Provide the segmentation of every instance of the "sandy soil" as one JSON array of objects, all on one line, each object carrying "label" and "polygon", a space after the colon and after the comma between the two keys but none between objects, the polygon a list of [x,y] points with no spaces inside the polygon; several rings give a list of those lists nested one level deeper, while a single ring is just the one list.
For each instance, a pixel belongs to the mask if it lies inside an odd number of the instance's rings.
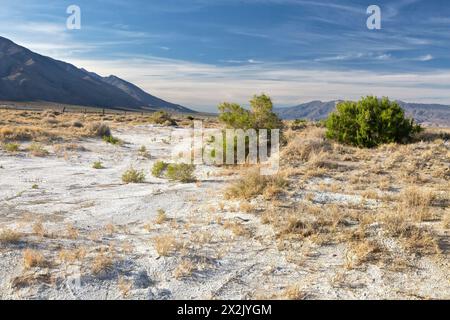
[{"label": "sandy soil", "polygon": [[[247,214],[239,210],[239,202],[224,200],[222,190],[231,177],[219,175],[219,168],[201,165],[196,168],[197,183],[180,184],[152,177],[150,171],[154,161],[170,158],[170,147],[167,143],[171,130],[183,130],[146,126],[119,128],[112,133],[126,143],[116,146],[94,139],[79,141],[86,151],[69,151],[58,157],[49,146],[50,155],[44,158],[30,156],[25,153],[11,154],[0,150],[0,229],[13,229],[24,233],[18,243],[0,244],[0,298],[5,299],[214,299],[286,298],[287,289],[298,286],[304,298],[319,299],[450,298],[450,284],[447,260],[437,261],[427,258],[413,259],[416,268],[409,272],[390,270],[374,265],[352,270],[345,270],[345,249],[342,245],[332,246],[300,246],[298,254],[303,262],[294,262],[285,251],[280,251],[271,228],[261,223],[258,214]],[[23,261],[23,250],[31,248],[42,254],[47,261],[47,265],[25,269]],[[123,184],[120,175],[131,166],[146,171],[146,182],[141,184]],[[155,250],[155,238],[163,234],[176,242],[168,256],[162,256]],[[319,192],[314,195],[317,202],[351,202],[359,200],[347,195]],[[99,255],[111,257],[111,264],[98,274],[92,273],[92,266]],[[63,250],[76,251],[81,248],[86,254],[69,262],[60,257]],[[36,235],[32,226],[40,221],[45,228],[45,236]],[[232,222],[248,231],[238,236],[228,226]],[[163,209],[167,215],[166,222],[156,223],[158,209]],[[140,156],[138,150],[144,144],[150,153],[150,158]],[[93,161],[102,161],[105,169],[97,170],[92,168]],[[67,235],[68,226],[78,231],[76,236]],[[257,209],[261,202],[256,198],[252,203]]]}]

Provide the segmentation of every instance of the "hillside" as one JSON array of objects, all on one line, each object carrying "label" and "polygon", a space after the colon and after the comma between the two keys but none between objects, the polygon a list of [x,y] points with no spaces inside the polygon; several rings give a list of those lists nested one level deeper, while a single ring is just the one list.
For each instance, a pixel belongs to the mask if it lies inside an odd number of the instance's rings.
[{"label": "hillside", "polygon": [[70,64],[37,54],[5,38],[0,37],[0,100],[7,101],[42,101],[66,104],[110,108],[131,108],[139,110],[148,108],[182,112],[194,112],[189,109],[160,99],[149,94],[132,84],[115,76],[103,77]]}]

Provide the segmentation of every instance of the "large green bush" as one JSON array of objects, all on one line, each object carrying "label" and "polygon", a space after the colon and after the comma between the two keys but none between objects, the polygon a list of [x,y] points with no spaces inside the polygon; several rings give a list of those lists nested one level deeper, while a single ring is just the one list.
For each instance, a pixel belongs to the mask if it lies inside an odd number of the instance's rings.
[{"label": "large green bush", "polygon": [[219,117],[219,121],[226,125],[228,128],[241,129],[245,130],[250,129],[254,129],[257,131],[260,129],[282,129],[282,122],[273,111],[273,104],[270,97],[264,94],[260,95],[255,95],[250,101],[251,110],[247,110],[243,108],[238,104],[234,103],[227,103],[227,102],[220,104],[218,108],[220,113]]},{"label": "large green bush", "polygon": [[[257,144],[259,149],[259,130],[263,129],[267,129],[268,149],[270,152],[271,136],[271,130],[276,129],[282,129],[283,123],[273,111],[273,104],[271,98],[264,94],[259,95],[254,95],[250,102],[250,110],[245,109],[238,104],[225,102],[219,105],[219,121],[228,128],[235,129],[241,129],[245,131],[253,128],[256,131],[258,143]],[[245,156],[249,155],[249,137],[245,136]],[[237,148],[237,139],[235,136],[234,141],[234,148],[235,162],[236,164]],[[223,147],[224,162],[226,155],[227,148],[226,144],[227,142],[224,138]],[[280,139],[283,141],[282,133],[280,131]],[[211,156],[214,157],[213,153]]]},{"label": "large green bush", "polygon": [[331,113],[326,121],[327,133],[327,137],[348,144],[361,147],[374,147],[381,144],[396,142],[405,142],[415,133],[421,130],[420,126],[415,124],[413,120],[405,117],[404,111],[397,102],[390,101],[388,98],[379,99],[373,96],[368,96],[357,102],[346,101],[338,104],[335,112]]}]

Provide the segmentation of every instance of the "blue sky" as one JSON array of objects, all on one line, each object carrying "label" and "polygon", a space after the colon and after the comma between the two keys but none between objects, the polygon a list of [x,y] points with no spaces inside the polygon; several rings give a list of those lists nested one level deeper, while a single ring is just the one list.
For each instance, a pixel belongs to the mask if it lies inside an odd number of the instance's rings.
[{"label": "blue sky", "polygon": [[[165,99],[200,110],[213,111],[221,101],[233,101],[245,104],[251,95],[262,92],[271,95],[277,106],[289,106],[312,100],[355,99],[367,94],[383,95],[412,102],[450,103],[450,2],[442,0],[359,1],[355,0],[332,1],[320,0],[156,0],[139,1],[105,0],[49,0],[45,1],[17,0],[0,0],[0,34],[37,52],[67,61],[103,75],[114,74],[137,84],[150,93]],[[82,13],[82,30],[66,30],[65,23],[67,18],[66,9],[71,4],[79,5]],[[368,30],[366,8],[374,3],[381,8],[382,30]]]}]

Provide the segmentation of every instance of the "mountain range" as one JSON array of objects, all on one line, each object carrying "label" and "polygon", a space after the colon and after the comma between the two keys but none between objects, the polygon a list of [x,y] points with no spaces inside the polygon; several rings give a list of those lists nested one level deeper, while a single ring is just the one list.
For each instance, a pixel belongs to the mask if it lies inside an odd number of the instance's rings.
[{"label": "mountain range", "polygon": [[[129,109],[141,111],[148,110],[164,110],[185,113],[194,113],[194,111],[180,105],[165,101],[146,92],[133,84],[113,75],[104,77],[71,64],[38,54],[7,39],[0,36],[0,101],[31,102],[49,102],[73,105],[117,109]],[[435,104],[429,104],[409,103],[398,101],[408,115],[414,117],[417,122],[450,127],[450,106]],[[326,102],[318,101],[313,101],[286,108],[276,108],[275,112],[283,119],[300,119],[318,120],[326,118],[340,100]]]},{"label": "mountain range", "polygon": [[162,109],[177,112],[190,113],[195,112],[178,104],[171,103],[151,95],[131,83],[112,75],[107,77],[103,77],[95,73],[75,67],[74,65],[35,53],[3,37],[0,37],[0,101],[32,101],[53,102],[65,104],[98,107],[116,109],[133,109],[138,110],[153,109]]},{"label": "mountain range", "polygon": [[[405,111],[408,116],[414,118],[416,122],[424,124],[443,126],[450,127],[450,106],[437,104],[429,104],[409,103],[401,101],[397,101]],[[326,102],[318,101],[307,102],[296,106],[283,108],[277,108],[274,110],[280,118],[288,120],[291,119],[299,119],[318,120],[325,119],[328,115],[330,113],[335,110],[335,105],[343,100],[335,100]]]}]

